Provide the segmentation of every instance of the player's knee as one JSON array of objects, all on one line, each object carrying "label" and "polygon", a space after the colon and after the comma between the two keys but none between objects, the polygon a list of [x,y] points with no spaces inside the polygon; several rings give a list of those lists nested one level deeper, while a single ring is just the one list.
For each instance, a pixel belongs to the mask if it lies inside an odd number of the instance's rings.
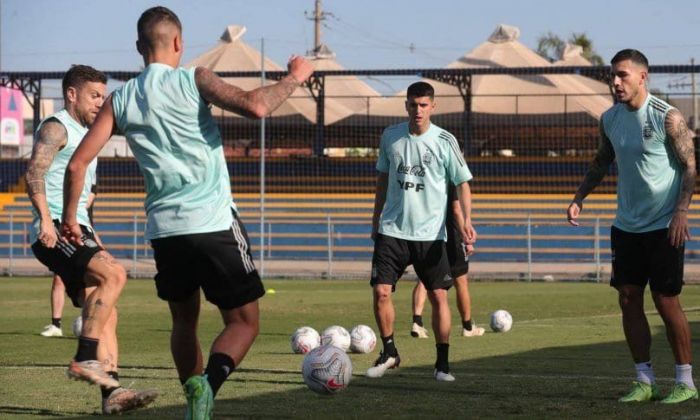
[{"label": "player's knee", "polygon": [[125,286],[127,279],[126,271],[123,266],[117,264],[113,265],[106,277],[106,281],[108,285],[116,289],[121,290]]},{"label": "player's knee", "polygon": [[391,300],[391,290],[390,288],[380,287],[375,287],[374,290],[374,297],[377,303],[381,304],[384,303],[389,303]]}]

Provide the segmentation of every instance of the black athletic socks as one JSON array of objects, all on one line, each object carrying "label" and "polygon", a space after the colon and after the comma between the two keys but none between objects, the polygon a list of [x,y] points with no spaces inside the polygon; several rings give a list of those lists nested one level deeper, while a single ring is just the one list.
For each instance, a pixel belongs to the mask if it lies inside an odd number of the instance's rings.
[{"label": "black athletic socks", "polygon": [[227,378],[235,368],[235,363],[231,357],[223,353],[212,353],[209,357],[207,366],[205,372],[208,381],[212,389],[214,397],[216,394]]},{"label": "black athletic socks", "polygon": [[[108,398],[111,393],[116,389],[120,388],[118,387],[107,387],[101,386],[101,391],[102,397],[103,399]],[[110,372],[106,372],[109,376],[118,381],[119,381],[119,377],[118,372],[112,371],[108,371]]]},{"label": "black athletic socks", "polygon": [[437,359],[435,364],[435,368],[439,371],[446,373],[449,373],[449,364],[448,360],[449,348],[449,343],[436,343],[437,353]]},{"label": "black athletic socks", "polygon": [[463,328],[467,330],[467,331],[471,331],[473,326],[472,320],[470,319],[462,322]]},{"label": "black athletic socks", "polygon": [[423,327],[422,315],[413,315],[413,323],[415,323],[420,326]]},{"label": "black athletic socks", "polygon": [[60,329],[61,327],[61,318],[52,318],[51,324]]},{"label": "black athletic socks", "polygon": [[97,360],[97,347],[100,340],[96,339],[88,338],[81,336],[78,343],[78,349],[75,358],[75,362],[80,362],[88,360]]},{"label": "black athletic socks", "polygon": [[396,348],[395,345],[393,334],[387,337],[381,337],[381,338],[383,345],[384,350],[384,354],[387,354],[393,357],[397,355],[398,353]]}]

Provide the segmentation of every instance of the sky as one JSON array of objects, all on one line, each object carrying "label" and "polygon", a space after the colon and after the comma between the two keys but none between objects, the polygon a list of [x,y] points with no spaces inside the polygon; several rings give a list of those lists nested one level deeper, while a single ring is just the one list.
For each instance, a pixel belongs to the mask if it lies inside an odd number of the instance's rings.
[{"label": "sky", "polygon": [[[463,0],[323,0],[323,10],[329,13],[322,29],[322,41],[334,51],[338,62],[348,69],[441,68],[484,42],[500,22],[520,27],[520,41],[532,49],[536,48],[538,38],[550,31],[566,39],[574,32],[585,32],[593,41],[594,47],[606,62],[621,48],[637,48],[646,54],[652,64],[688,64],[693,56],[700,62],[700,1],[692,0],[507,0],[485,1]],[[263,38],[266,54],[283,66],[291,54],[303,54],[313,47],[314,35],[313,21],[307,19],[314,9],[314,0],[163,0],[159,2],[147,0],[0,0],[0,71],[64,71],[72,64],[88,64],[102,70],[138,71],[143,64],[135,49],[136,23],[143,10],[155,5],[164,5],[173,10],[182,20],[185,46],[184,63],[215,46],[228,24],[246,25],[245,42],[259,49]],[[688,83],[688,76],[676,75],[663,82]]]}]

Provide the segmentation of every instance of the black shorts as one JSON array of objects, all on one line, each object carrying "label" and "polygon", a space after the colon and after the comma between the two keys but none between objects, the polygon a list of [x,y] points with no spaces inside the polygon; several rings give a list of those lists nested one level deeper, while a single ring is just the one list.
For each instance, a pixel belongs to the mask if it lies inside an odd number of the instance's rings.
[{"label": "black shorts", "polygon": [[83,235],[83,246],[77,246],[69,243],[63,240],[59,233],[59,221],[54,219],[54,224],[59,240],[54,248],[48,248],[42,245],[40,241],[34,242],[31,247],[36,258],[50,270],[60,276],[66,288],[66,292],[75,307],[80,307],[79,299],[80,293],[84,290],[86,286],[84,278],[87,266],[94,255],[103,250],[103,248],[97,244],[93,229],[87,226],[80,225]]},{"label": "black shorts", "polygon": [[450,231],[448,226],[448,239],[446,244],[447,254],[452,276],[456,278],[467,274],[469,270],[469,257],[467,253],[466,245],[457,231],[454,230]]},{"label": "black shorts", "polygon": [[204,290],[205,298],[220,308],[225,310],[237,308],[256,300],[264,295],[264,288],[252,258],[249,241],[245,228],[236,215],[230,229],[217,232],[183,235],[151,240],[157,271],[155,279],[158,296],[165,301],[182,302],[200,289]]},{"label": "black shorts", "polygon": [[636,285],[644,288],[648,282],[652,291],[658,292],[671,296],[678,295],[681,291],[683,285],[684,257],[684,245],[677,249],[670,244],[667,235],[669,229],[662,229],[648,232],[638,233],[625,232],[613,226],[611,230],[612,274],[610,285],[616,288],[626,284]]},{"label": "black shorts", "polygon": [[445,242],[441,240],[429,241],[412,241],[379,234],[375,240],[372,264],[371,285],[382,284],[392,285],[392,291],[395,290],[396,283],[407,267],[412,264],[416,273],[421,281],[428,290],[449,289],[454,283],[447,257]]}]

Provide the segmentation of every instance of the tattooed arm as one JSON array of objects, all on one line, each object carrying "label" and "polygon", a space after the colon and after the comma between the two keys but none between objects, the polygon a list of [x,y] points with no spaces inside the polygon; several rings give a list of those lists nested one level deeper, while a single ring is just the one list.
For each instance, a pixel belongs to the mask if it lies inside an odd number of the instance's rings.
[{"label": "tattooed arm", "polygon": [[600,140],[598,149],[596,155],[587,172],[582,183],[577,190],[573,199],[567,210],[567,218],[570,224],[574,226],[579,226],[576,220],[580,214],[583,206],[583,201],[601,182],[607,173],[609,167],[615,158],[615,153],[611,143],[604,130],[601,121],[600,128]]},{"label": "tattooed arm", "polygon": [[252,118],[262,118],[269,114],[280,106],[294,91],[302,83],[313,73],[313,67],[308,61],[300,57],[293,57],[288,64],[289,74],[274,85],[262,87],[249,91],[245,91],[233,85],[227,83],[210,70],[203,67],[197,67],[195,74],[196,83],[202,97],[207,101],[221,108]]},{"label": "tattooed arm", "polygon": [[690,239],[688,224],[688,210],[695,185],[696,169],[695,153],[692,133],[688,128],[681,113],[676,109],[671,109],[666,116],[665,125],[668,140],[682,170],[681,189],[669,227],[668,236],[670,241],[673,246],[678,247],[682,246],[686,240]]},{"label": "tattooed arm", "polygon": [[46,247],[53,248],[57,240],[57,236],[49,210],[46,193],[45,177],[56,155],[67,143],[67,132],[65,128],[60,122],[51,120],[44,123],[39,130],[25,177],[29,197],[40,218],[40,229],[38,239]]}]

